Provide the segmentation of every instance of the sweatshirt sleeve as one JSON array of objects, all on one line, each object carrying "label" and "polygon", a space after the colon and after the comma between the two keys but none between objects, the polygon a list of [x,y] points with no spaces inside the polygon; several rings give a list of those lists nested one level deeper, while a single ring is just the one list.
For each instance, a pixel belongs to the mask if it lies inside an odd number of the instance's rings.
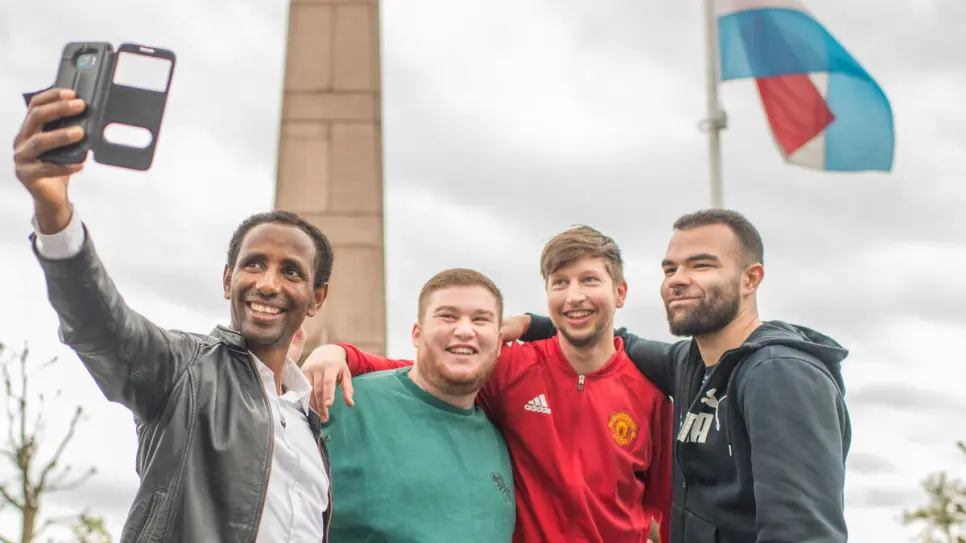
[{"label": "sweatshirt sleeve", "polygon": [[843,397],[830,375],[810,362],[794,358],[770,358],[752,366],[739,388],[740,406],[749,435],[756,507],[756,543],[844,543],[848,540],[844,515],[844,490],[845,462],[851,429]]},{"label": "sweatshirt sleeve", "polygon": [[672,477],[671,473],[672,449],[672,403],[665,397],[660,397],[652,414],[652,458],[648,473],[643,505],[645,510],[652,515],[653,521],[659,523],[659,534],[661,543],[670,543],[670,511],[672,496]]},{"label": "sweatshirt sleeve", "polygon": [[410,360],[396,359],[391,359],[381,356],[365,352],[350,344],[337,344],[346,351],[347,364],[351,375],[354,376],[374,372],[395,369],[412,365],[414,363]]},{"label": "sweatshirt sleeve", "polygon": [[[615,336],[620,337],[624,343],[624,349],[628,356],[640,372],[664,394],[672,397],[674,393],[674,361],[680,349],[687,348],[687,342],[670,343],[648,340],[628,332],[626,328],[615,329]],[[558,331],[549,317],[530,313],[526,313],[531,319],[530,325],[519,341],[530,342],[552,338]]]}]

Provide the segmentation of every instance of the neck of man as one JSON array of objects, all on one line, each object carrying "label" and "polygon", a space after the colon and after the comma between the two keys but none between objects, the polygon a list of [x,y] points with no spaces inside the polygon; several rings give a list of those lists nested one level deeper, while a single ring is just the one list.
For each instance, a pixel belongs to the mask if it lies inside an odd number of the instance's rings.
[{"label": "neck of man", "polygon": [[266,346],[254,345],[249,347],[251,352],[260,361],[272,371],[274,378],[276,394],[282,395],[282,377],[286,362],[287,350],[271,345]]},{"label": "neck of man", "polygon": [[702,359],[706,366],[712,366],[718,363],[723,354],[742,345],[753,332],[762,324],[758,316],[757,309],[753,306],[749,308],[742,308],[737,315],[727,326],[716,332],[695,337]]},{"label": "neck of man", "polygon": [[473,407],[478,390],[468,393],[462,394],[458,394],[446,391],[430,382],[421,372],[418,357],[409,373],[410,379],[421,389],[440,400],[461,409],[469,409]]},{"label": "neck of man", "polygon": [[598,335],[590,344],[582,346],[576,346],[566,339],[563,334],[558,332],[558,341],[562,352],[567,361],[579,375],[585,375],[599,370],[611,360],[616,352],[613,330],[612,326],[608,325],[604,332]]}]

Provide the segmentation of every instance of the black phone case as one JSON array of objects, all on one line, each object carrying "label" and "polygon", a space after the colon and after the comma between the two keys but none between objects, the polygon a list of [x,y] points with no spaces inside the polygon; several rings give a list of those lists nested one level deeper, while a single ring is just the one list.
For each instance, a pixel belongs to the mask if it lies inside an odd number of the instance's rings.
[{"label": "black phone case", "polygon": [[[74,126],[81,126],[85,131],[85,137],[76,143],[39,154],[42,161],[60,164],[82,164],[86,159],[95,139],[101,135],[96,129],[96,118],[103,106],[98,99],[103,97],[106,91],[105,83],[113,72],[113,46],[108,43],[70,43],[65,46],[60,60],[60,64],[53,88],[65,88],[74,90],[78,98],[83,99],[86,105],[85,110],[77,116],[58,120],[45,125],[43,131],[49,131]],[[82,57],[92,58],[93,62],[86,66],[78,66],[78,60]]]},{"label": "black phone case", "polygon": [[[65,45],[53,88],[69,88],[74,90],[79,98],[84,99],[87,106],[82,114],[44,125],[45,131],[78,125],[85,129],[85,137],[79,142],[43,153],[39,157],[42,161],[66,165],[83,163],[92,150],[95,162],[136,170],[148,170],[152,164],[174,71],[175,54],[168,50],[127,43],[123,44],[115,51],[109,42],[76,42]],[[170,61],[166,87],[163,92],[114,83],[117,60],[122,53],[159,58]],[[147,129],[151,136],[151,142],[145,147],[141,148],[111,143],[104,138],[104,129],[114,123]],[[35,92],[23,95],[28,104]],[[86,60],[79,67],[78,59]]]}]

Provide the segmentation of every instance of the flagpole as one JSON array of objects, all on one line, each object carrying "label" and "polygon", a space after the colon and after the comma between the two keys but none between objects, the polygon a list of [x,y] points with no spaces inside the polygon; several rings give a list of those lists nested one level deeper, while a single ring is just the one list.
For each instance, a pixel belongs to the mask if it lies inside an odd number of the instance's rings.
[{"label": "flagpole", "polygon": [[705,15],[707,106],[707,117],[701,124],[702,129],[708,132],[711,202],[712,208],[723,208],[723,192],[720,138],[720,133],[727,125],[727,118],[720,105],[717,92],[719,55],[718,50],[717,19],[714,0],[704,0]]}]

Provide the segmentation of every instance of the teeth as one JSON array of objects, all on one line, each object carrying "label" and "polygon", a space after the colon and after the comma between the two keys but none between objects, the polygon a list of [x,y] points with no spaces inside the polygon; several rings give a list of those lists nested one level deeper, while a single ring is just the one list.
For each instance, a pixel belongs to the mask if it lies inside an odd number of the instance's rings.
[{"label": "teeth", "polygon": [[592,311],[582,310],[580,311],[573,311],[565,313],[566,316],[572,318],[583,318],[589,316]]},{"label": "teeth", "polygon": [[450,352],[460,355],[470,355],[474,353],[473,349],[467,348],[452,348],[447,350]]},{"label": "teeth", "polygon": [[255,303],[251,303],[250,305],[252,309],[256,311],[261,313],[272,314],[272,315],[280,313],[280,309]]}]

